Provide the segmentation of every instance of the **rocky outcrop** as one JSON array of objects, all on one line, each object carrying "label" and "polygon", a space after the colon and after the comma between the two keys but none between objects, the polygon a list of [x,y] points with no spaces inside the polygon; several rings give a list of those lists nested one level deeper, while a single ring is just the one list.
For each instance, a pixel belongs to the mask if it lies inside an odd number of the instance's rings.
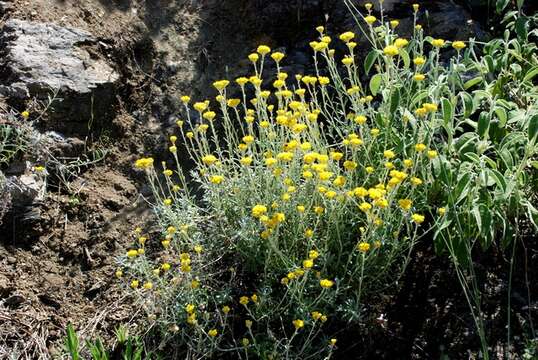
[{"label": "rocky outcrop", "polygon": [[53,128],[61,131],[74,133],[88,131],[88,121],[95,118],[104,119],[109,118],[112,104],[115,100],[115,85],[119,79],[119,75],[108,63],[107,58],[101,55],[99,49],[101,45],[98,40],[89,33],[78,29],[62,27],[51,23],[37,23],[13,19],[6,23],[0,36],[3,83],[0,87],[0,93],[12,101],[22,101],[33,97],[48,102],[50,97],[54,97],[49,112],[51,124],[47,124],[48,129]]}]

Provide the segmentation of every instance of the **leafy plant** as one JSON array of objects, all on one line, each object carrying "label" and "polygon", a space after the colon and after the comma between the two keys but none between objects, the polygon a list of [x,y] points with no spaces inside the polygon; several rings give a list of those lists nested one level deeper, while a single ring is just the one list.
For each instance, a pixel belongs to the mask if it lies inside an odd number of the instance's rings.
[{"label": "leafy plant", "polygon": [[[480,298],[481,288],[473,268],[473,251],[496,246],[502,248],[515,243],[519,218],[535,221],[536,212],[526,192],[532,189],[532,166],[536,151],[536,91],[533,81],[536,64],[536,49],[518,19],[511,25],[517,35],[483,44],[473,41],[434,39],[425,35],[416,17],[419,5],[414,5],[415,25],[411,39],[401,38],[397,32],[398,22],[374,17],[368,4],[363,15],[351,0],[346,2],[372,49],[361,65],[356,57],[353,31],[338,36],[346,51],[338,55],[323,27],[318,27],[319,38],[310,44],[314,52],[315,74],[290,76],[279,67],[285,55],[262,45],[249,58],[253,66],[253,75],[236,79],[238,90],[235,97],[229,80],[215,81],[217,114],[210,101],[195,102],[183,95],[186,119],[177,121],[178,135],[170,136],[171,161],[158,168],[150,156],[136,160],[135,167],[146,172],[154,197],[153,207],[162,228],[159,251],[145,252],[154,248],[141,228],[135,231],[136,244],[121,261],[116,276],[123,278],[147,310],[150,320],[163,336],[186,354],[202,358],[230,352],[241,358],[329,358],[336,348],[336,334],[329,329],[348,323],[366,323],[374,293],[394,291],[418,241],[431,238],[439,255],[450,254],[475,321],[484,359],[489,356]],[[196,166],[190,174],[183,172],[178,153],[178,139]],[[277,74],[267,74],[263,67],[268,60],[276,62]],[[361,80],[363,73],[372,74],[367,82]]]}]

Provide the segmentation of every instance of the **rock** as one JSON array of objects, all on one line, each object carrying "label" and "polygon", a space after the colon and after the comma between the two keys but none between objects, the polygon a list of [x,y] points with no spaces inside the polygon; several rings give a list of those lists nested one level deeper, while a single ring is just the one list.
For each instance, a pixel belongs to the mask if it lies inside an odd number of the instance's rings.
[{"label": "rock", "polygon": [[12,203],[23,206],[32,204],[36,201],[42,200],[45,192],[45,184],[43,180],[43,177],[36,174],[26,174],[19,176],[12,176],[7,178],[6,182],[6,186],[11,196]]},{"label": "rock", "polygon": [[0,88],[0,92],[5,96],[11,97],[13,101],[34,97],[45,101],[57,91],[56,95],[49,112],[49,117],[55,129],[65,132],[87,133],[90,119],[110,118],[111,103],[115,102],[115,86],[120,76],[108,63],[107,57],[99,55],[99,42],[93,35],[78,29],[62,27],[51,23],[31,22],[13,19],[6,22],[0,35],[0,45],[3,55],[2,72],[7,78],[1,79],[4,85]]}]

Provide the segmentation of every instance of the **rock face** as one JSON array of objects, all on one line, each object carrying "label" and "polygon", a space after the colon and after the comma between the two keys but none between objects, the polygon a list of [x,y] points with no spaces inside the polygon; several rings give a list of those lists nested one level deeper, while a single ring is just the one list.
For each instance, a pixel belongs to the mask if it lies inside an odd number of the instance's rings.
[{"label": "rock face", "polygon": [[119,79],[119,75],[107,62],[106,57],[99,55],[99,41],[90,34],[81,30],[63,27],[49,23],[36,23],[19,20],[9,20],[5,25],[0,36],[0,43],[2,55],[2,83],[7,84],[0,86],[0,93],[9,98],[23,100],[33,97],[46,101],[56,93],[56,99],[51,103],[50,119],[53,123],[46,126],[67,132],[82,132],[87,131],[89,120],[95,118],[106,118],[114,101],[115,85]]}]

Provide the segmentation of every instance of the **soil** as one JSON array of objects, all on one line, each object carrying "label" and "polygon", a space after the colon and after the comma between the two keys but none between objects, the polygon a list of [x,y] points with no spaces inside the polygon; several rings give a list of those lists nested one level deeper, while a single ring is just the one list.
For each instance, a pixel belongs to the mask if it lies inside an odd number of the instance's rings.
[{"label": "soil", "polygon": [[[128,325],[135,331],[140,315],[132,302],[118,286],[114,277],[116,257],[124,253],[133,240],[131,233],[136,226],[152,229],[152,215],[139,194],[147,193],[142,176],[131,168],[137,156],[162,153],[166,137],[173,132],[175,120],[181,115],[179,96],[186,93],[195,98],[208,98],[215,95],[210,86],[213,80],[248,74],[249,63],[243,59],[261,42],[290,53],[290,62],[284,64],[288,73],[305,73],[311,66],[307,51],[309,40],[315,36],[315,26],[329,22],[335,34],[347,27],[341,1],[302,1],[276,5],[274,1],[210,0],[84,0],[12,0],[10,9],[2,19],[13,18],[56,23],[86,30],[99,37],[110,49],[106,52],[115,63],[123,78],[118,91],[118,100],[112,119],[101,119],[92,133],[80,139],[91,148],[105,148],[108,152],[104,160],[80,170],[78,175],[69,179],[69,186],[58,181],[51,181],[46,200],[33,209],[40,212],[39,220],[23,227],[15,220],[3,225],[0,235],[0,358],[48,359],[60,355],[66,325],[72,323],[82,338],[101,336],[108,342],[113,341],[113,331],[119,325]],[[407,358],[437,358],[448,353],[454,358],[467,358],[479,348],[464,298],[449,263],[439,262],[429,245],[418,250],[403,282],[401,291],[387,298],[378,298],[379,304],[371,309],[382,317],[367,335],[363,329],[345,329],[349,336],[339,341],[340,358],[388,359]],[[492,258],[484,258],[482,275],[490,279],[486,291],[487,312],[492,316],[490,325],[502,333],[505,318],[502,312],[507,283],[507,263],[497,254],[491,253]],[[536,299],[528,304],[526,277],[514,279],[516,297],[513,321],[518,321],[518,336],[522,336],[530,318],[538,324]],[[538,266],[538,244],[529,237],[531,246],[525,253],[520,247],[516,273],[536,279]],[[494,339],[502,344],[501,335],[495,335]],[[537,294],[535,286],[530,293]]]}]

